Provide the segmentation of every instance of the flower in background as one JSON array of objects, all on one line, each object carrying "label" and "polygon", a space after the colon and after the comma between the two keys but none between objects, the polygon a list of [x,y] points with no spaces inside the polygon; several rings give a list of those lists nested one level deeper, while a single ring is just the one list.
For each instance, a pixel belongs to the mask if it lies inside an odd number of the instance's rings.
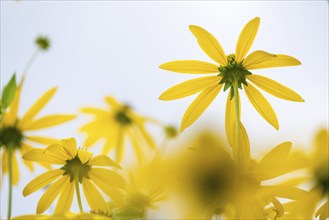
[{"label": "flower in background", "polygon": [[126,139],[130,140],[138,160],[141,161],[143,157],[143,147],[147,146],[151,149],[155,149],[155,142],[145,127],[145,123],[154,121],[153,119],[142,116],[134,112],[130,106],[119,102],[113,97],[106,97],[105,100],[108,105],[108,109],[104,109],[89,107],[82,108],[82,112],[93,115],[94,119],[81,128],[81,132],[87,133],[87,138],[84,144],[87,148],[103,138],[105,142],[102,153],[108,154],[110,150],[116,147],[116,161],[120,162],[123,158],[125,142]]},{"label": "flower in background", "polygon": [[[279,54],[271,54],[267,52],[259,50],[252,53],[246,56],[254,40],[261,20],[257,17],[248,22],[242,31],[237,42],[235,54],[226,55],[216,38],[204,29],[198,26],[192,25],[189,27],[194,36],[196,37],[201,48],[216,64],[194,60],[181,60],[165,63],[159,66],[162,69],[180,73],[203,74],[215,74],[212,76],[208,76],[194,79],[181,83],[170,88],[160,95],[160,100],[172,100],[186,97],[201,92],[188,108],[183,117],[180,130],[182,131],[195,122],[215,98],[224,86],[224,91],[231,89],[227,99],[226,128],[228,136],[232,133],[235,117],[234,103],[232,99],[237,98],[238,89],[244,89],[249,100],[261,116],[269,123],[277,129],[279,129],[279,124],[276,115],[268,101],[265,98],[254,86],[255,85],[267,92],[279,98],[287,100],[300,102],[304,101],[300,95],[283,85],[275,81],[263,76],[252,74],[249,70],[276,67],[300,65],[301,63],[296,59],[290,56]],[[228,137],[230,145],[233,143],[232,138]]]},{"label": "flower in background", "polygon": [[304,157],[307,158],[306,167],[310,176],[307,178],[296,178],[294,182],[301,183],[311,183],[312,187],[309,193],[304,196],[301,200],[288,203],[285,206],[288,212],[284,217],[286,219],[311,219],[318,216],[321,220],[329,218],[329,206],[328,202],[329,196],[329,151],[329,144],[328,142],[329,138],[328,129],[320,129],[317,133],[314,139],[313,152],[305,154],[304,153]]},{"label": "flower in background", "polygon": [[77,220],[76,219],[92,220],[96,219],[94,220],[113,219],[110,217],[98,214],[90,213],[78,213],[80,214],[74,213],[65,213],[67,214],[59,215],[26,215],[18,216],[11,219],[14,220],[29,220],[33,219],[38,220],[57,220],[62,219],[60,220],[67,219]]},{"label": "flower in background", "polygon": [[32,180],[23,190],[23,195],[26,196],[46,186],[49,186],[39,201],[37,207],[37,213],[40,214],[47,210],[57,197],[59,197],[55,210],[55,214],[58,215],[68,212],[72,204],[75,188],[79,205],[80,211],[83,212],[80,195],[80,184],[82,185],[83,191],[90,208],[94,210],[107,210],[108,205],[99,191],[96,186],[100,189],[115,202],[122,201],[122,193],[120,189],[124,188],[125,182],[121,176],[112,170],[104,168],[100,168],[97,166],[105,166],[114,167],[120,169],[120,166],[108,157],[104,155],[100,155],[93,157],[91,152],[81,149],[77,149],[76,142],[74,138],[63,139],[60,144],[53,144],[45,149],[34,148],[30,150],[23,155],[24,160],[39,162],[49,162],[47,163],[62,165],[61,168],[50,170]]},{"label": "flower in background", "polygon": [[[2,153],[2,169],[3,173],[7,173],[9,168],[8,165],[8,155],[9,149],[12,153],[13,183],[14,185],[18,183],[19,179],[19,169],[16,154],[18,152],[22,155],[28,150],[33,148],[28,142],[32,142],[45,145],[56,142],[56,140],[52,138],[30,135],[30,131],[40,130],[62,124],[75,118],[75,115],[57,114],[49,115],[37,118],[38,113],[41,111],[53,96],[57,89],[53,88],[49,90],[40,97],[21,118],[18,115],[20,96],[23,83],[21,83],[17,88],[14,98],[9,107],[8,111],[4,113],[0,128],[0,145],[3,150]],[[24,164],[32,171],[34,170],[34,166],[32,162],[23,160]],[[46,161],[41,163],[43,165],[49,167]]]}]

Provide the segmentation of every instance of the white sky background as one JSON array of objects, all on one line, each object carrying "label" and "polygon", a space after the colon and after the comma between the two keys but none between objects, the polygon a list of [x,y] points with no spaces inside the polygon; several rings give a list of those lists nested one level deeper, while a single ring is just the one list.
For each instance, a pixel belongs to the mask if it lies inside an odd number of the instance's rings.
[{"label": "white sky background", "polygon": [[[194,37],[188,29],[188,25],[193,24],[202,26],[217,38],[227,53],[233,53],[240,32],[247,22],[258,15],[261,19],[260,28],[250,52],[260,50],[294,56],[302,62],[302,66],[258,70],[253,72],[276,80],[300,93],[307,102],[295,103],[278,99],[263,92],[276,111],[281,129],[277,131],[264,121],[242,94],[242,120],[248,132],[254,153],[267,151],[268,148],[287,140],[291,141],[299,146],[310,143],[317,128],[328,125],[328,1],[315,1],[227,2],[156,2],[146,1],[140,2],[66,1],[1,1],[1,84],[6,83],[14,71],[20,77],[26,63],[35,49],[34,38],[41,33],[50,37],[52,44],[48,52],[40,54],[28,73],[22,96],[21,115],[42,94],[51,87],[58,86],[58,91],[53,100],[47,105],[42,114],[59,113],[75,113],[83,106],[105,106],[102,99],[107,95],[114,95],[120,100],[129,102],[137,111],[157,118],[165,122],[179,125],[184,112],[195,96],[171,102],[158,101],[158,97],[163,91],[180,82],[196,77],[196,75],[178,74],[158,69],[159,65],[165,62],[180,59],[194,59],[212,62],[199,47]],[[214,131],[219,133],[224,131],[225,103],[227,94],[221,93],[196,123],[182,134],[182,138],[186,138],[201,126],[213,126]],[[21,197],[21,190],[29,181],[44,170],[38,170],[31,177],[26,168],[22,168],[22,179],[18,187],[14,188],[13,216],[26,213],[34,213],[41,191],[37,192],[26,198]],[[61,138],[73,136],[77,137],[79,143],[83,143],[83,136],[77,134],[77,130],[86,119],[80,119],[56,129],[37,133],[51,135]],[[1,195],[1,217],[7,216],[7,186],[5,177]]]}]

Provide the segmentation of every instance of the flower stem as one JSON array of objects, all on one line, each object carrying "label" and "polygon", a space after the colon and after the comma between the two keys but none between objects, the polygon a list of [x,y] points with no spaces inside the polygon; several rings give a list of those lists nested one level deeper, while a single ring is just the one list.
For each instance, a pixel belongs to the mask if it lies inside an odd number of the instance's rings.
[{"label": "flower stem", "polygon": [[12,181],[13,177],[12,162],[12,157],[13,155],[12,148],[13,147],[9,146],[8,155],[8,161],[9,177],[9,183],[8,200],[8,206],[7,219],[9,220],[11,217],[12,201]]},{"label": "flower stem", "polygon": [[77,176],[78,172],[76,170],[74,178],[75,183],[75,187],[76,191],[77,199],[79,207],[80,213],[83,213],[83,209],[81,200],[80,191],[79,185],[78,174]]},{"label": "flower stem", "polygon": [[29,69],[35,60],[38,55],[40,51],[39,49],[36,49],[33,53],[32,55],[25,66],[23,70],[23,75],[24,77],[27,73]]}]

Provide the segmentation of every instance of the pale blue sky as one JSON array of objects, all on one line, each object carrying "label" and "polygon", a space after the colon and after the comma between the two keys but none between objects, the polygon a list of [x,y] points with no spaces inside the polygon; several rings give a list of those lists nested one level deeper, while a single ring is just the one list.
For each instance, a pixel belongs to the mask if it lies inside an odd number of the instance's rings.
[{"label": "pale blue sky", "polygon": [[[196,59],[212,62],[199,47],[187,26],[193,24],[202,26],[214,35],[220,42],[226,53],[233,53],[239,33],[248,21],[257,16],[261,18],[260,28],[251,51],[258,50],[286,54],[296,57],[302,62],[302,66],[259,70],[254,72],[276,80],[300,93],[306,101],[305,103],[288,102],[263,93],[269,100],[277,114],[280,124],[280,130],[276,131],[262,119],[243,95],[242,100],[242,120],[246,127],[253,147],[253,152],[259,152],[283,141],[289,140],[299,145],[310,142],[318,126],[328,126],[328,1],[270,1],[196,2],[175,2],[129,1],[123,2],[89,1],[19,1],[1,1],[1,84],[8,81],[14,71],[20,76],[24,66],[34,50],[33,41],[38,34],[48,35],[52,42],[50,51],[40,55],[29,71],[22,97],[21,114],[49,87],[58,86],[58,91],[55,97],[42,113],[76,113],[80,107],[88,105],[104,106],[103,97],[107,95],[114,95],[120,100],[128,102],[140,112],[160,119],[165,122],[179,124],[184,112],[195,96],[171,102],[158,101],[158,96],[165,90],[175,84],[195,77],[184,74],[177,74],[161,70],[157,67],[164,62],[179,59]],[[221,94],[194,125],[183,134],[186,137],[199,127],[209,123],[218,132],[224,131],[224,118],[226,94]],[[41,169],[31,176],[24,167],[23,179],[15,190],[13,211],[14,215],[34,212],[36,205],[30,202],[39,200],[41,191],[26,198],[22,198],[21,191],[31,178],[41,173]],[[43,132],[61,138],[75,135],[81,144],[84,138],[76,133],[77,129],[85,120],[79,119],[60,128]],[[1,217],[6,215],[6,190],[8,185],[4,182],[1,195]]]}]

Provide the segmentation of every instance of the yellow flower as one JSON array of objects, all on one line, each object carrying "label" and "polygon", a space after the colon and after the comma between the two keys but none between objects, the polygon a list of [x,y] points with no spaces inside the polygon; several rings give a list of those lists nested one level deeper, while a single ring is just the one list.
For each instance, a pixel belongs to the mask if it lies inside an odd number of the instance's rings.
[{"label": "yellow flower", "polygon": [[[302,164],[295,163],[294,159],[289,156],[292,144],[289,142],[285,142],[275,147],[259,161],[251,159],[244,161],[245,171],[241,172],[229,154],[224,148],[222,143],[210,135],[205,135],[192,140],[191,144],[194,155],[191,155],[185,163],[186,171],[180,179],[183,179],[181,189],[186,190],[192,194],[186,197],[189,202],[194,201],[192,210],[196,212],[192,217],[205,218],[209,219],[214,215],[224,216],[229,218],[238,218],[233,213],[236,208],[240,214],[238,219],[266,219],[269,215],[268,206],[271,206],[276,217],[282,216],[284,212],[282,205],[279,199],[282,198],[294,200],[298,199],[304,196],[306,192],[293,186],[281,184],[272,184],[268,181],[300,168]],[[244,144],[246,145],[245,149],[250,149],[249,140],[245,139]],[[234,186],[237,182],[238,187]]]},{"label": "yellow flower", "polygon": [[[113,211],[113,217],[115,218],[122,219],[120,218],[126,219],[147,218],[147,212],[151,209],[156,209],[158,203],[165,199],[165,193],[166,185],[169,175],[168,169],[163,160],[159,159],[156,155],[151,161],[147,161],[145,164],[133,167],[127,176],[127,182],[125,199],[121,205],[116,207]],[[164,175],[167,178],[163,179]]]},{"label": "yellow flower", "polygon": [[152,120],[134,112],[130,106],[119,102],[113,97],[106,97],[105,100],[108,105],[108,109],[102,109],[90,107],[86,107],[82,109],[82,113],[92,114],[95,118],[81,128],[81,132],[87,133],[87,138],[84,144],[84,146],[88,147],[94,144],[101,139],[106,139],[103,149],[101,153],[108,154],[110,150],[116,147],[116,161],[119,162],[122,160],[124,151],[125,140],[129,139],[132,145],[138,160],[141,161],[143,157],[142,147],[147,146],[152,149],[155,149],[155,142],[148,132],[145,127],[145,123]]},{"label": "yellow flower", "polygon": [[120,190],[125,184],[124,180],[120,175],[109,169],[101,168],[96,166],[108,166],[118,168],[121,167],[108,157],[104,155],[99,155],[92,158],[92,153],[86,150],[77,149],[76,142],[74,138],[63,139],[60,144],[53,144],[45,149],[32,149],[23,155],[23,159],[38,162],[47,162],[63,166],[60,168],[48,171],[32,180],[23,190],[23,195],[26,196],[48,185],[50,185],[39,201],[37,207],[37,213],[39,214],[47,210],[57,197],[59,197],[55,210],[55,214],[62,214],[68,212],[72,204],[74,189],[76,190],[80,210],[82,210],[80,195],[79,183],[82,185],[83,191],[90,208],[94,210],[107,210],[108,205],[99,191],[96,186],[100,189],[115,202],[121,200],[122,194]]},{"label": "yellow flower", "polygon": [[57,220],[70,219],[74,220],[78,219],[89,220],[100,219],[98,220],[107,219],[113,219],[110,217],[106,216],[97,214],[89,213],[78,213],[80,214],[72,213],[66,213],[68,214],[58,215],[26,215],[18,216],[11,219],[14,220],[29,220],[33,219],[38,220]]},{"label": "yellow flower", "polygon": [[308,159],[306,164],[307,164],[308,173],[310,174],[310,178],[301,178],[295,179],[295,182],[300,183],[306,182],[311,183],[311,189],[309,193],[305,195],[302,199],[286,204],[285,207],[289,212],[284,216],[287,219],[295,218],[302,219],[311,219],[315,217],[320,217],[320,219],[325,219],[329,218],[329,207],[328,203],[329,195],[329,154],[328,156],[329,144],[328,142],[329,138],[329,134],[327,129],[320,129],[317,133],[314,139],[314,143],[313,152],[303,155]]},{"label": "yellow flower", "polygon": [[174,86],[162,93],[159,98],[162,100],[172,100],[186,97],[201,92],[188,108],[183,117],[180,130],[182,131],[195,122],[215,98],[223,87],[225,92],[229,88],[231,92],[228,96],[226,107],[226,127],[229,143],[232,144],[233,127],[235,119],[235,105],[232,99],[236,98],[234,90],[243,87],[250,102],[265,120],[277,129],[279,129],[279,124],[276,115],[268,101],[265,98],[254,86],[255,85],[267,92],[279,98],[292,101],[303,102],[302,97],[290,89],[269,78],[251,73],[250,70],[275,67],[301,65],[298,60],[290,56],[279,54],[272,54],[259,50],[252,53],[246,56],[251,47],[259,27],[260,19],[257,17],[248,22],[242,31],[237,42],[235,54],[226,55],[216,38],[204,29],[198,26],[192,25],[189,27],[192,33],[197,39],[198,43],[201,48],[216,64],[194,60],[181,60],[165,63],[159,66],[162,69],[180,73],[203,74],[209,74],[213,73],[215,75],[192,79]]},{"label": "yellow flower", "polygon": [[[8,173],[8,152],[9,148],[13,152],[12,156],[13,178],[13,185],[17,184],[19,180],[19,169],[15,151],[18,152],[22,155],[28,150],[32,148],[28,141],[40,144],[48,144],[56,142],[56,140],[52,138],[31,135],[27,132],[43,129],[61,124],[69,121],[75,118],[75,115],[54,114],[36,118],[39,113],[49,101],[56,92],[56,88],[52,88],[42,95],[30,108],[22,117],[18,116],[19,103],[22,86],[22,82],[18,87],[14,99],[11,104],[8,112],[6,112],[0,126],[0,145],[3,149],[2,156],[2,169],[3,173]],[[32,172],[34,170],[34,166],[32,162],[22,160],[24,163]],[[41,165],[47,166],[46,162]]]}]

